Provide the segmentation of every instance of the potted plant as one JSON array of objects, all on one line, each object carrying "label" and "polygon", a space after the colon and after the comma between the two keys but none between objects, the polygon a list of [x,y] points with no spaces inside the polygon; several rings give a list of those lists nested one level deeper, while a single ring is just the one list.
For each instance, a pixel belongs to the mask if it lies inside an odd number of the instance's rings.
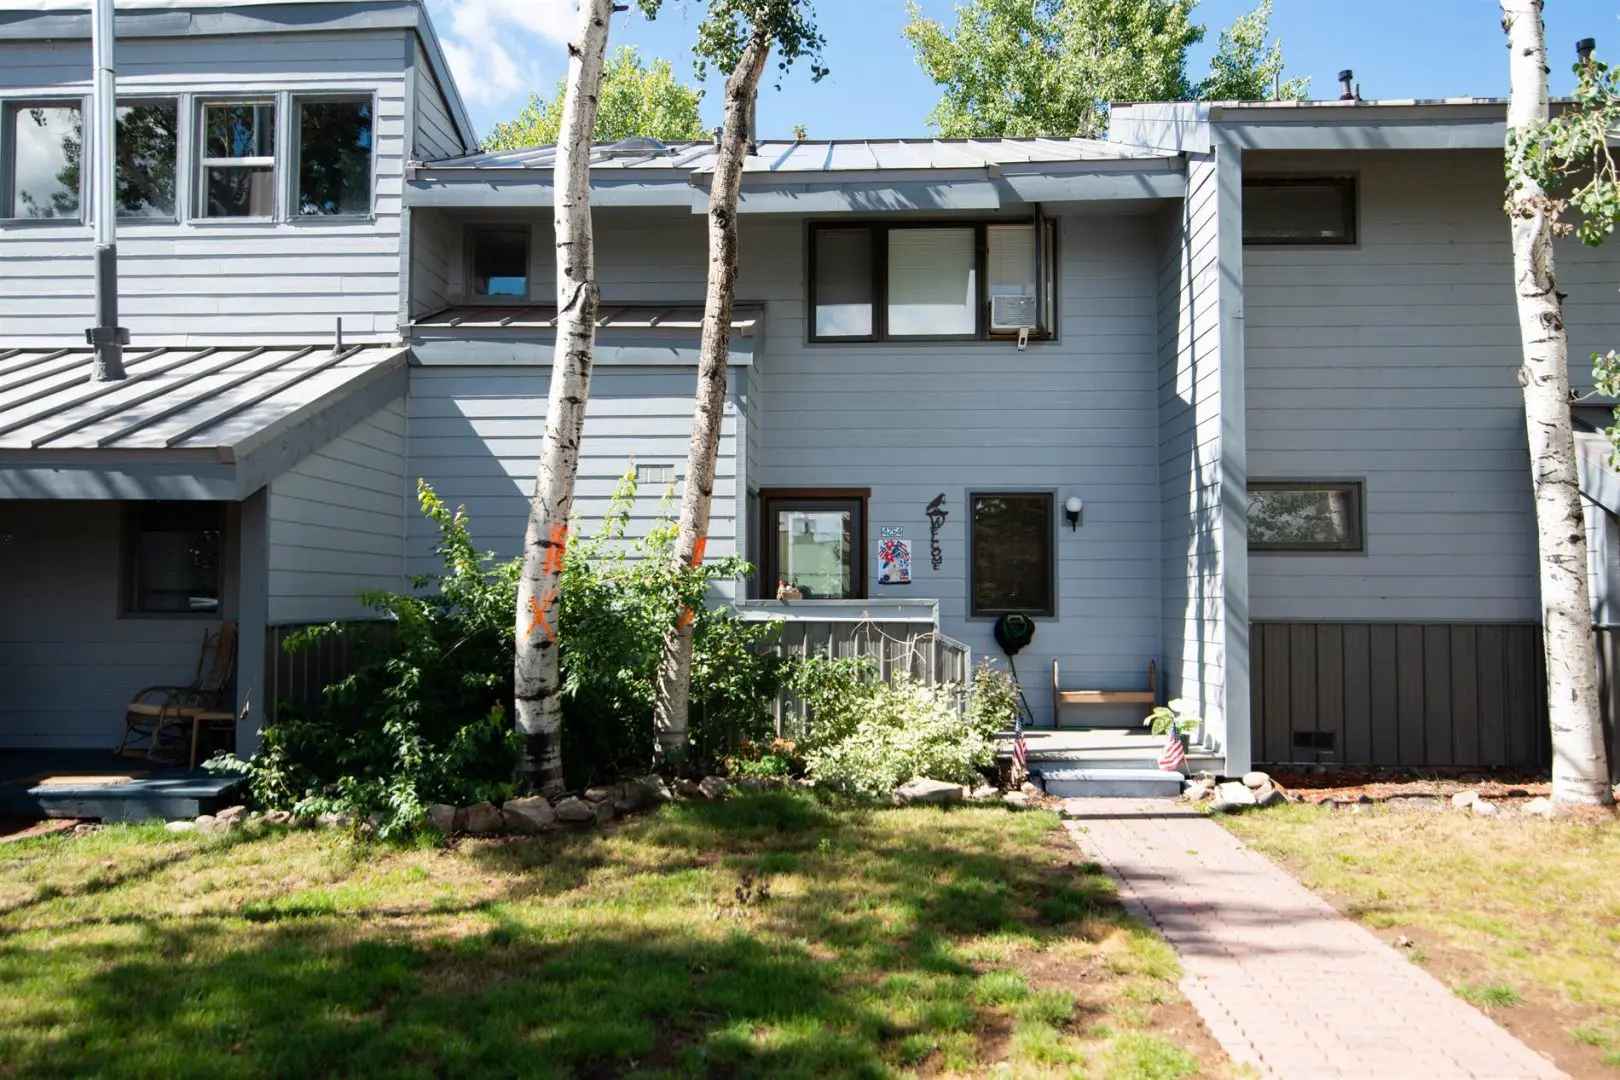
[{"label": "potted plant", "polygon": [[1170,700],[1164,705],[1158,706],[1150,712],[1143,722],[1154,735],[1174,734],[1181,742],[1185,753],[1190,747],[1190,733],[1202,724],[1201,717],[1189,711],[1187,702],[1180,698]]}]

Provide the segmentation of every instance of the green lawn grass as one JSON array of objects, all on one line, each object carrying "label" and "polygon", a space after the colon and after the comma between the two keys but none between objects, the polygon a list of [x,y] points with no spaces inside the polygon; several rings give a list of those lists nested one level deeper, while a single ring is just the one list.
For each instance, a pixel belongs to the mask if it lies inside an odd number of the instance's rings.
[{"label": "green lawn grass", "polygon": [[1519,817],[1485,819],[1458,813],[1401,812],[1373,806],[1355,814],[1301,803],[1221,820],[1235,834],[1281,863],[1388,941],[1404,931],[1414,942],[1408,955],[1572,1073],[1620,1076],[1620,820],[1576,817],[1553,820]]},{"label": "green lawn grass", "polygon": [[606,831],[452,845],[382,845],[315,831],[175,836],[155,827],[113,827],[85,837],[55,836],[0,846],[0,1075],[36,1077],[881,1077],[903,1075],[1170,1079],[1228,1068],[1175,991],[1175,959],[1162,942],[1118,913],[1107,877],[1079,861],[1053,814],[988,808],[865,810],[794,793],[764,793],[717,804],[678,804]]}]

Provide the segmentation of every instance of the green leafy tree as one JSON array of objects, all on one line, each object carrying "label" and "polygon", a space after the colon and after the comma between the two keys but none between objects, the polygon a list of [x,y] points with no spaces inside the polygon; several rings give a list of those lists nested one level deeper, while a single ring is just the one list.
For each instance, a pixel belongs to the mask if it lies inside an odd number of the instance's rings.
[{"label": "green leafy tree", "polygon": [[[599,142],[611,142],[634,136],[645,136],[668,142],[700,140],[705,136],[699,113],[703,90],[677,80],[668,60],[657,59],[646,65],[634,47],[621,47],[605,63],[594,137]],[[506,150],[556,143],[560,131],[566,87],[560,79],[553,96],[547,100],[534,93],[515,119],[497,124],[482,144],[485,150]]]},{"label": "green leafy tree", "polygon": [[[1186,72],[1186,50],[1204,39],[1205,29],[1190,19],[1196,0],[972,0],[956,9],[956,25],[949,31],[908,2],[910,18],[903,32],[925,73],[942,88],[942,98],[929,117],[930,126],[945,137],[1100,136],[1106,128],[1108,102],[1270,97],[1283,65],[1280,43],[1267,43],[1269,0],[1222,32],[1209,78],[1193,85]],[[1285,97],[1304,94],[1304,82],[1291,79],[1281,87]]]},{"label": "green leafy tree", "polygon": [[1284,61],[1281,41],[1268,40],[1272,0],[1263,0],[1255,9],[1236,18],[1230,27],[1220,32],[1209,76],[1198,85],[1196,95],[1199,99],[1213,101],[1300,100],[1307,96],[1310,81],[1308,77],[1283,79]]}]

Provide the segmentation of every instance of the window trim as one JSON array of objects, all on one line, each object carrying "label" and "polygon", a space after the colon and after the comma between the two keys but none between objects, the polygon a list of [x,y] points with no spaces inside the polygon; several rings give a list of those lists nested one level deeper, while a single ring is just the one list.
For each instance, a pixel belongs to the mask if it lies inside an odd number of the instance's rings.
[{"label": "window trim", "polygon": [[89,199],[88,169],[84,167],[87,157],[87,147],[82,147],[78,197],[78,213],[75,218],[59,217],[34,218],[13,216],[12,211],[15,194],[15,173],[16,155],[14,126],[10,118],[19,110],[34,107],[50,108],[77,107],[80,113],[82,131],[90,110],[90,102],[87,96],[56,96],[46,95],[11,98],[0,98],[0,226],[8,228],[81,228],[90,224],[88,203]]},{"label": "window trim", "polygon": [[[1032,618],[1059,618],[1058,542],[1058,490],[1054,488],[985,488],[968,490],[966,494],[966,554],[967,617],[969,621],[987,621],[1012,613],[1024,614]],[[1049,541],[1047,564],[1047,577],[1049,588],[1049,604],[1043,610],[1008,608],[978,609],[975,596],[974,508],[977,498],[1044,497],[1048,501]]]},{"label": "window trim", "polygon": [[[377,94],[367,92],[298,92],[288,95],[288,104],[291,144],[286,171],[285,193],[286,219],[291,223],[337,223],[375,220],[377,203],[378,141],[377,123],[378,115]],[[370,106],[372,135],[370,151],[368,206],[365,212],[357,214],[306,215],[299,212],[299,189],[302,149],[299,109],[306,102],[366,104]]]},{"label": "window trim", "polygon": [[777,572],[774,538],[774,514],[777,502],[814,504],[820,502],[858,505],[858,520],[852,532],[856,561],[852,578],[853,599],[869,598],[868,560],[867,555],[870,488],[761,488],[755,493],[757,510],[756,578],[758,595],[763,599],[775,599],[774,582],[768,591],[765,585]]},{"label": "window trim", "polygon": [[[190,220],[203,223],[272,223],[280,220],[282,207],[276,205],[283,197],[286,149],[285,117],[289,111],[284,105],[285,94],[268,93],[236,95],[197,95],[192,100],[191,124],[194,135],[192,142],[193,150],[188,166],[192,171],[192,203]],[[272,123],[276,145],[283,150],[269,157],[233,158],[214,158],[206,156],[206,127],[202,114],[212,106],[260,105],[269,104],[276,111]],[[272,206],[269,215],[233,216],[211,215],[207,213],[206,170],[210,168],[244,168],[263,167],[267,162],[272,168]]]},{"label": "window trim", "polygon": [[1278,174],[1260,173],[1243,176],[1241,188],[1246,204],[1250,187],[1336,187],[1342,190],[1347,217],[1345,238],[1331,239],[1311,236],[1254,238],[1241,234],[1241,244],[1246,247],[1354,247],[1359,245],[1360,195],[1358,174],[1352,173],[1312,174]]},{"label": "window trim", "polygon": [[[512,306],[533,303],[533,277],[532,273],[534,237],[532,222],[524,221],[507,222],[491,221],[468,222],[463,231],[463,274],[461,300],[468,305]],[[475,247],[475,235],[481,232],[522,232],[525,239],[525,290],[522,296],[514,294],[478,294],[473,291]]]},{"label": "window trim", "polygon": [[186,138],[185,127],[186,103],[179,94],[155,92],[119,96],[114,103],[116,108],[169,103],[175,110],[175,144],[174,209],[171,215],[159,217],[118,215],[115,205],[115,219],[118,230],[151,226],[175,225],[182,220],[185,207],[181,204],[187,187],[184,181],[186,165],[185,148]]},{"label": "window trim", "polygon": [[[940,219],[936,218],[895,221],[864,219],[848,221],[826,218],[809,221],[806,226],[807,343],[814,344],[965,342],[974,341],[1017,341],[1017,332],[990,331],[987,227],[1025,225],[1035,228],[1037,313],[1044,326],[1030,333],[1029,341],[1057,341],[1057,230],[1054,220],[1038,212],[1029,217]],[[943,228],[972,229],[974,233],[976,298],[975,331],[971,334],[943,335],[891,335],[888,330],[888,230]],[[816,331],[816,288],[819,251],[818,234],[824,231],[845,231],[860,229],[872,232],[873,333],[866,335],[819,335]]]},{"label": "window trim", "polygon": [[[227,503],[218,501],[159,500],[153,503],[134,502],[126,505],[121,520],[118,596],[118,617],[132,619],[189,620],[218,620],[225,617],[230,602],[227,591],[231,576],[232,541],[231,516]],[[213,611],[148,611],[138,608],[139,587],[138,540],[141,530],[141,512],[149,506],[175,504],[212,507],[217,516],[220,544],[217,574],[218,605]]]},{"label": "window trim", "polygon": [[[1249,553],[1268,554],[1309,554],[1356,555],[1366,554],[1367,546],[1366,482],[1364,478],[1286,477],[1268,477],[1248,480],[1245,500],[1246,546]],[[1343,543],[1295,543],[1268,541],[1256,542],[1248,533],[1248,496],[1257,491],[1332,491],[1345,490],[1351,493],[1354,518],[1353,538]]]}]

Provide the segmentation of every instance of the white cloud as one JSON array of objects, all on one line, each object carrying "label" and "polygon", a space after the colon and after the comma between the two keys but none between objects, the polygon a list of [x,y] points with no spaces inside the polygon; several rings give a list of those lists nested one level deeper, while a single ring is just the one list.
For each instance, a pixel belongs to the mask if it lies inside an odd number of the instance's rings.
[{"label": "white cloud", "polygon": [[429,3],[452,71],[462,95],[472,102],[489,105],[541,87],[542,67],[553,70],[561,66],[565,46],[575,23],[575,0],[439,0]]}]

